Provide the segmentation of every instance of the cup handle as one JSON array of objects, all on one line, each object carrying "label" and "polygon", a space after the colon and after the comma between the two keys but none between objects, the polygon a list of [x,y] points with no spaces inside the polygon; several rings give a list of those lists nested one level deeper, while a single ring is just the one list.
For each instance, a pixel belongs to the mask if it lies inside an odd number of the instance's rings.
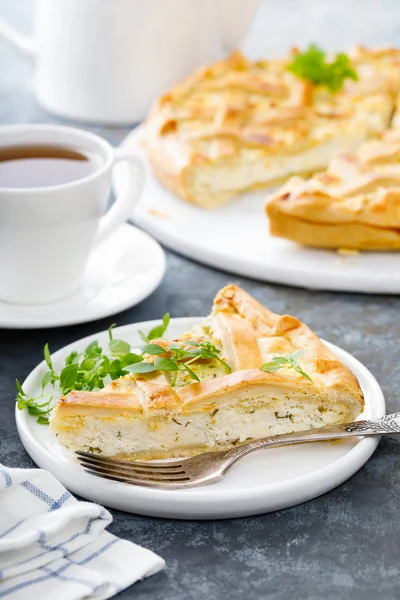
[{"label": "cup handle", "polygon": [[32,38],[21,33],[10,25],[4,20],[0,18],[0,40],[3,39],[18,52],[25,57],[31,59],[35,58],[35,47],[34,42]]},{"label": "cup handle", "polygon": [[134,175],[134,186],[120,192],[111,207],[101,219],[97,235],[95,241],[96,245],[100,243],[114,231],[118,226],[129,218],[142,193],[145,181],[145,169],[143,163],[140,158],[130,153],[116,148],[115,152],[113,166],[117,162],[125,160],[129,162],[130,176]]}]

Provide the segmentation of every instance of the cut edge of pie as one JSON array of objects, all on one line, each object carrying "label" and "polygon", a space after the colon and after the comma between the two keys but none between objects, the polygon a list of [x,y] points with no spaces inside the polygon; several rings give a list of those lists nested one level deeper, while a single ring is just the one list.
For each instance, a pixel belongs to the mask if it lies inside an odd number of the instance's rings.
[{"label": "cut edge of pie", "polygon": [[208,209],[224,205],[240,193],[276,185],[293,175],[308,175],[325,168],[334,154],[342,149],[351,153],[369,138],[381,135],[389,126],[396,104],[396,96],[400,89],[400,51],[392,48],[369,49],[359,46],[348,52],[359,75],[359,81],[346,81],[344,88],[333,94],[319,86],[315,87],[286,70],[294,51],[286,59],[250,61],[237,51],[224,60],[201,69],[171,89],[158,100],[150,113],[145,125],[144,146],[155,176],[169,189],[187,201]]},{"label": "cut edge of pie", "polygon": [[[189,340],[208,340],[221,350],[221,356],[233,370],[229,374],[218,362],[192,363],[191,367],[201,379],[200,384],[180,375],[176,387],[171,387],[163,373],[143,375],[127,375],[111,383],[102,390],[89,392],[75,391],[60,399],[53,412],[50,426],[60,443],[72,450],[82,450],[135,459],[167,458],[193,455],[205,451],[227,449],[246,440],[354,420],[363,410],[363,395],[357,380],[351,372],[308,327],[292,316],[273,314],[241,289],[230,284],[217,294],[211,314],[203,323],[174,341],[183,343]],[[274,357],[305,350],[300,367],[311,377],[312,383],[293,369],[282,368],[273,373],[262,372],[260,366]]]},{"label": "cut edge of pie", "polygon": [[297,176],[291,179],[267,199],[265,208],[269,220],[270,234],[312,247],[341,248],[360,250],[400,250],[400,129],[387,130],[381,140],[372,140],[366,143],[354,154],[342,153],[333,158],[327,170],[317,174],[307,181]]}]

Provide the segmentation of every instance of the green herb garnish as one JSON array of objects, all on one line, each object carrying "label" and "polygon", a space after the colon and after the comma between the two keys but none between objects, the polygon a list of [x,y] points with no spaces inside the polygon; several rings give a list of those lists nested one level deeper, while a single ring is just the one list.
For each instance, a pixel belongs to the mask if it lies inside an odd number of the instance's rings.
[{"label": "green herb garnish", "polygon": [[272,358],[270,362],[263,364],[259,369],[265,372],[272,373],[277,371],[282,368],[291,368],[293,369],[305,378],[312,383],[312,379],[308,374],[304,372],[298,362],[305,354],[305,350],[303,350],[284,356],[276,356]]},{"label": "green herb garnish", "polygon": [[[16,379],[16,385],[18,393],[16,398],[17,406],[19,410],[27,409],[30,414],[37,417],[37,422],[41,424],[48,424],[52,406],[51,406],[53,398],[50,397],[42,403],[43,396],[33,397],[29,397],[24,391],[19,381]],[[42,385],[42,391],[43,389],[43,383]]]},{"label": "green herb garnish", "polygon": [[[231,372],[229,365],[219,357],[220,350],[209,342],[206,341],[200,342],[189,340],[181,344],[173,343],[165,347],[155,344],[147,344],[140,349],[146,353],[155,356],[154,362],[144,362],[127,367],[128,372],[139,373],[156,371],[163,372],[172,386],[175,386],[179,372],[184,372],[188,374],[190,379],[200,382],[200,378],[190,367],[191,364],[199,360],[208,361],[214,360],[220,363],[224,367],[227,372]],[[150,369],[147,371],[142,369]]]},{"label": "green herb garnish", "polygon": [[311,44],[305,52],[296,54],[287,69],[300,78],[311,81],[315,85],[322,85],[328,88],[332,92],[336,92],[342,88],[346,79],[358,80],[358,76],[352,65],[348,56],[342,53],[338,54],[332,62],[327,62],[326,57],[326,53],[315,44]]},{"label": "green herb garnish", "polygon": [[[16,384],[18,393],[16,400],[19,410],[27,409],[29,413],[37,417],[37,422],[48,424],[53,405],[54,391],[60,392],[63,396],[73,391],[90,391],[104,388],[109,382],[130,373],[143,374],[162,372],[173,387],[177,382],[178,372],[184,372],[192,380],[200,382],[200,378],[189,365],[197,361],[218,361],[228,373],[232,371],[229,366],[220,356],[220,350],[208,341],[199,342],[190,340],[183,343],[174,343],[163,345],[151,342],[159,339],[165,334],[171,317],[166,313],[161,324],[155,327],[146,335],[142,332],[139,333],[146,344],[139,348],[138,352],[132,352],[129,342],[113,338],[113,324],[108,330],[109,339],[107,348],[103,349],[96,340],[90,343],[82,353],[74,351],[68,355],[61,371],[57,372],[54,368],[48,344],[44,348],[44,358],[48,369],[42,378],[40,395],[32,398],[26,394],[18,380]],[[152,361],[144,359],[149,356],[153,357]]]},{"label": "green herb garnish", "polygon": [[167,312],[162,319],[162,324],[159,325],[150,330],[150,331],[147,335],[140,331],[139,330],[140,337],[141,335],[142,340],[148,343],[155,339],[159,339],[163,337],[168,327],[170,320],[170,316]]}]

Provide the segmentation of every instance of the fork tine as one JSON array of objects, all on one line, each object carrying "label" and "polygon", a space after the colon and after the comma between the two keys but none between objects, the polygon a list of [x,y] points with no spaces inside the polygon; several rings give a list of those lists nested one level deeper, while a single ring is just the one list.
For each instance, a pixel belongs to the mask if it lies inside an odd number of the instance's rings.
[{"label": "fork tine", "polygon": [[123,483],[127,483],[131,485],[137,485],[143,487],[148,487],[170,489],[170,490],[188,487],[191,485],[191,481],[188,479],[180,479],[176,481],[154,481],[147,479],[136,479],[133,477],[129,477],[129,478],[116,475],[110,475],[107,473],[97,473],[88,469],[84,470],[91,475],[94,475],[103,479],[109,479],[112,481],[117,481]]},{"label": "fork tine", "polygon": [[181,471],[170,473],[164,473],[148,471],[138,471],[134,468],[130,469],[125,469],[114,466],[110,467],[106,466],[102,466],[91,462],[82,460],[80,464],[84,467],[100,473],[107,473],[129,477],[135,477],[139,479],[150,479],[171,481],[177,479],[181,479],[188,476],[185,471]]},{"label": "fork tine", "polygon": [[153,469],[151,465],[141,466],[137,467],[135,462],[129,463],[125,461],[117,464],[116,461],[101,461],[86,457],[78,457],[78,460],[83,464],[97,466],[101,468],[118,470],[130,472],[134,471],[138,473],[147,473],[156,475],[171,475],[179,473],[184,473],[185,471],[183,467],[179,468],[178,466],[174,468],[164,469]]},{"label": "fork tine", "polygon": [[108,471],[102,471],[99,469],[84,467],[84,470],[92,475],[106,479],[110,479],[113,481],[121,481],[125,483],[130,483],[134,485],[143,485],[149,487],[157,487],[161,486],[170,487],[174,487],[177,485],[187,485],[190,481],[189,477],[182,477],[170,480],[166,479],[160,479],[151,477],[147,478],[136,477],[135,475],[127,475],[123,473]]},{"label": "fork tine", "polygon": [[90,459],[91,461],[100,465],[113,465],[121,467],[129,467],[142,468],[148,470],[174,470],[178,468],[182,468],[184,461],[178,460],[170,463],[158,464],[150,462],[140,462],[117,459],[105,456],[104,456],[77,450],[75,453],[79,460]]}]

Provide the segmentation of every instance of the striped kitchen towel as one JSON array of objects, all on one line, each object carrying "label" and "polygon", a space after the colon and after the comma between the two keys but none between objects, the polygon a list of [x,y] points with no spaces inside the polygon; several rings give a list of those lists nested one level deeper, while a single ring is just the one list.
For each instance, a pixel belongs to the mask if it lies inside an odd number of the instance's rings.
[{"label": "striped kitchen towel", "polygon": [[9,600],[25,600],[30,597],[45,600],[70,600],[91,599],[102,600],[110,597],[139,580],[156,573],[164,567],[164,561],[151,551],[116,537],[104,530],[112,520],[110,513],[97,504],[77,501],[50,473],[39,469],[10,469],[0,464],[0,597]]}]

